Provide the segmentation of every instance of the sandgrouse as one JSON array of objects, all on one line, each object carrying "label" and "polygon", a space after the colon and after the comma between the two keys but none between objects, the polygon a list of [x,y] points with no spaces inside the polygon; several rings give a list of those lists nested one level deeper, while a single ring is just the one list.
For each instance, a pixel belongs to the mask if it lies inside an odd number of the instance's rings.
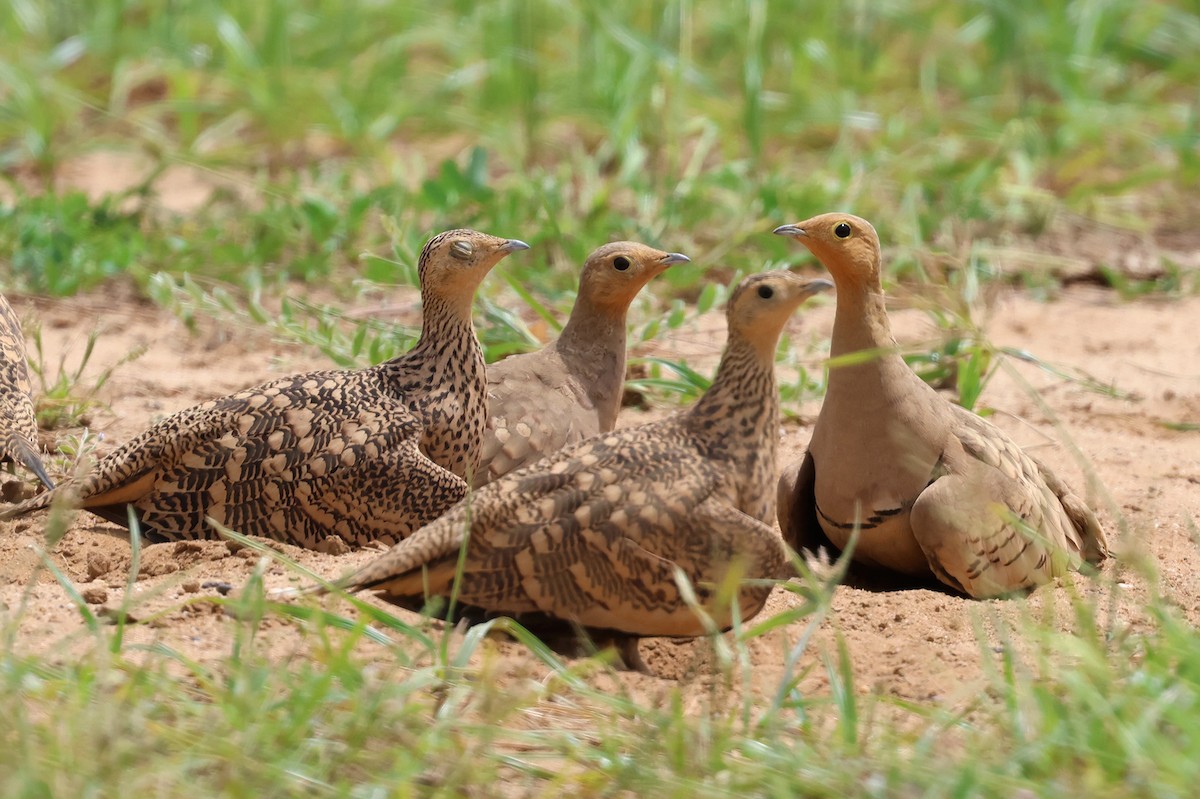
[{"label": "sandgrouse", "polygon": [[1108,555],[1104,534],[1094,515],[1081,498],[995,426],[939,395],[905,365],[891,332],[882,289],[880,245],[875,230],[867,221],[847,214],[825,214],[773,232],[798,239],[821,261],[835,279],[837,302],[830,356],[865,355],[829,371],[826,396],[804,459],[785,471],[779,483],[779,521],[785,537],[795,547],[815,548],[826,537],[837,548],[845,547],[854,529],[861,530],[853,558],[869,565],[912,576],[933,576],[973,598],[991,597],[1034,587],[1085,561],[1097,565]]},{"label": "sandgrouse", "polygon": [[482,278],[508,253],[529,248],[525,243],[467,230],[453,230],[435,236],[425,246],[417,262],[423,309],[421,336],[412,351],[377,366],[357,370],[312,372],[276,380],[178,412],[157,424],[105,457],[90,475],[14,507],[0,516],[9,517],[45,507],[60,493],[72,503],[118,523],[126,523],[126,504],[134,506],[141,528],[153,541],[216,537],[208,518],[242,533],[320,549],[379,542],[394,543],[442,513],[467,493],[466,480],[478,463],[486,417],[484,358],[471,321],[472,300]]},{"label": "sandgrouse", "polygon": [[625,375],[626,316],[630,303],[645,284],[673,264],[690,261],[684,254],[662,252],[636,242],[615,242],[596,249],[585,262],[574,307],[559,337],[540,351],[512,356],[488,366],[488,429],[485,435],[483,456],[473,484],[477,487],[589,436],[614,429],[621,402]]},{"label": "sandgrouse", "polygon": [[0,462],[21,463],[36,475],[46,487],[52,488],[53,484],[42,462],[37,445],[38,430],[33,403],[23,334],[17,316],[6,299],[0,294]]},{"label": "sandgrouse", "polygon": [[[731,607],[713,607],[714,587],[739,563],[744,577],[773,579],[787,576],[789,568],[784,543],[773,527],[779,410],[773,363],[778,339],[789,316],[807,297],[832,285],[826,280],[805,280],[787,271],[749,275],[735,290],[727,307],[728,341],[712,385],[696,405],[663,420],[595,435],[494,481],[341,582],[349,590],[374,589],[396,605],[420,605],[422,597],[450,593],[461,546],[467,546],[457,601],[492,613],[544,616],[618,634],[624,649],[639,636],[697,636],[705,629],[676,586],[677,567],[692,583],[701,602],[723,628],[731,625]],[[742,618],[750,618],[763,607],[771,587],[762,584],[741,586],[737,598]]]}]

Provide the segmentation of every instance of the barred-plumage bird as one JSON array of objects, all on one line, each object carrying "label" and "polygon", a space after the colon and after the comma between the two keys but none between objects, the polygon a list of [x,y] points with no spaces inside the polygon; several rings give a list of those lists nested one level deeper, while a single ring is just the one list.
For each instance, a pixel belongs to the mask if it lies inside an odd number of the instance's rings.
[{"label": "barred-plumage bird", "polygon": [[[825,280],[807,281],[789,272],[769,272],[748,276],[735,290],[728,304],[728,341],[712,385],[695,405],[664,420],[596,435],[486,485],[439,518],[341,582],[349,590],[374,589],[388,600],[407,606],[420,605],[423,596],[449,594],[464,541],[466,549],[458,602],[493,613],[534,614],[634,636],[695,636],[705,631],[677,587],[676,569],[684,573],[719,626],[731,624],[731,607],[714,607],[714,589],[732,568],[749,579],[787,577],[787,551],[773,526],[779,403],[774,371],[776,345],[788,317],[807,297],[832,285]],[[761,585],[742,586],[737,595],[742,619],[761,610],[771,588]]]},{"label": "barred-plumage bird", "polygon": [[484,452],[474,483],[477,487],[587,437],[614,428],[622,398],[625,374],[626,316],[630,303],[645,284],[674,264],[690,260],[684,254],[663,252],[631,241],[606,244],[592,252],[584,264],[578,295],[567,324],[554,342],[535,352],[511,356],[488,366],[488,428],[485,434]]},{"label": "barred-plumage bird", "polygon": [[376,541],[395,543],[463,498],[481,451],[486,409],[484,358],[471,321],[472,299],[481,280],[503,257],[528,245],[469,230],[452,230],[431,238],[421,253],[418,266],[423,308],[421,337],[411,352],[367,369],[317,371],[279,379],[178,412],[145,431],[103,459],[93,473],[1,513],[3,519],[48,506],[56,496],[118,523],[126,523],[126,504],[134,506],[142,531],[156,541],[216,537],[206,517],[244,534],[262,536],[311,548],[357,546]]},{"label": "barred-plumage bird", "polygon": [[858,353],[864,356],[830,369],[826,395],[805,459],[786,470],[779,484],[779,520],[785,536],[794,547],[820,547],[826,537],[837,548],[845,547],[855,527],[862,530],[852,557],[867,564],[913,576],[933,575],[946,584],[973,597],[989,597],[1036,586],[1086,561],[1097,564],[1107,556],[1106,538],[1095,516],[1082,499],[995,426],[941,396],[915,374],[899,355],[887,316],[881,280],[881,253],[876,231],[867,221],[847,214],[827,214],[774,230],[802,242],[829,269],[837,288],[837,306],[831,348],[833,359]]},{"label": "barred-plumage bird", "polygon": [[28,369],[24,339],[18,318],[6,299],[0,294],[0,462],[20,463],[30,470],[49,488],[53,487],[40,456],[38,445],[38,431]]}]

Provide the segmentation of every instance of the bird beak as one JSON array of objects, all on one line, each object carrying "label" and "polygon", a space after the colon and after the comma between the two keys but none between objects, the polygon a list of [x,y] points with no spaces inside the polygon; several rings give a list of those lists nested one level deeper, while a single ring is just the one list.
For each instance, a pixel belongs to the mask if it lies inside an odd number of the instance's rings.
[{"label": "bird beak", "polygon": [[691,259],[686,255],[679,253],[670,253],[659,259],[659,263],[668,266],[672,264],[679,263],[690,262]]},{"label": "bird beak", "polygon": [[498,248],[501,252],[508,253],[530,249],[530,245],[520,240],[514,239],[507,240]]},{"label": "bird beak", "polygon": [[825,279],[814,279],[808,281],[804,289],[804,293],[806,297],[810,297],[833,288],[834,284],[830,281]]},{"label": "bird beak", "polygon": [[786,236],[795,238],[800,237],[808,237],[805,230],[796,225],[783,225],[774,229],[773,232],[776,235]]}]

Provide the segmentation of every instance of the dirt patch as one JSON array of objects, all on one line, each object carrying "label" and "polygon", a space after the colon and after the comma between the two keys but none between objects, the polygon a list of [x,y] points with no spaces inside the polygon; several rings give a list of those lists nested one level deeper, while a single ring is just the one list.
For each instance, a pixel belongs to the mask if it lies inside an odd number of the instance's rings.
[{"label": "dirt patch", "polygon": [[[1110,391],[1099,391],[1028,362],[1014,361],[994,377],[983,398],[1001,426],[1076,486],[1086,486],[1123,558],[1147,557],[1157,565],[1163,587],[1187,613],[1200,620],[1200,560],[1192,540],[1200,490],[1200,433],[1174,429],[1169,425],[1200,421],[1200,337],[1194,332],[1200,298],[1128,304],[1099,289],[1078,286],[1047,305],[1012,292],[1001,297],[989,316],[988,331],[995,344],[1022,349],[1066,371],[1085,373]],[[299,584],[301,578],[255,552],[219,542],[150,545],[142,549],[137,581],[126,596],[132,549],[121,530],[81,513],[70,522],[64,538],[43,557],[45,516],[0,524],[0,626],[20,613],[17,647],[63,659],[89,644],[81,612],[41,562],[45,556],[73,582],[95,612],[112,616],[125,604],[139,622],[125,633],[128,643],[160,642],[200,662],[215,662],[227,654],[237,621],[203,598],[235,594],[257,570],[270,589]],[[330,365],[318,353],[274,341],[255,330],[212,327],[193,336],[170,316],[120,293],[61,301],[11,298],[19,314],[41,320],[49,363],[77,360],[89,331],[99,328],[103,335],[83,382],[134,349],[145,354],[119,369],[100,394],[106,406],[92,413],[91,428],[102,436],[97,449],[105,452],[164,414],[284,373]],[[972,602],[935,590],[879,591],[842,586],[798,667],[815,666],[802,685],[818,691],[826,681],[822,658],[833,657],[839,635],[852,653],[857,688],[917,699],[963,700],[975,694],[992,654],[988,644],[1000,619],[1051,612],[1072,590],[1092,595],[1114,590],[1129,597],[1119,612],[1122,625],[1141,626],[1138,608],[1148,587],[1118,560],[1097,580],[1070,579],[1067,586],[1042,588],[1026,601]],[[655,675],[601,675],[655,702],[676,679],[688,684],[687,702],[705,703],[714,670],[710,642],[648,640],[640,648]],[[775,690],[807,625],[799,621],[749,643],[755,693]],[[797,314],[788,333],[808,369],[816,367],[827,345],[833,307],[826,305]],[[714,314],[653,349],[688,352],[692,364],[710,370],[719,351],[721,316]],[[274,656],[284,660],[310,651],[304,626],[271,616],[256,640]],[[514,643],[498,641],[488,645],[498,676],[530,677],[545,668]],[[319,574],[335,577],[374,555],[370,551],[334,556],[280,546],[280,550]],[[935,333],[924,313],[898,310],[895,327],[905,341],[928,341]],[[782,463],[801,457],[810,427],[789,420],[782,429]],[[800,606],[796,595],[777,589],[764,613],[775,614]],[[792,409],[804,420],[816,418],[817,400]],[[631,410],[621,417],[626,426],[649,417]]]}]

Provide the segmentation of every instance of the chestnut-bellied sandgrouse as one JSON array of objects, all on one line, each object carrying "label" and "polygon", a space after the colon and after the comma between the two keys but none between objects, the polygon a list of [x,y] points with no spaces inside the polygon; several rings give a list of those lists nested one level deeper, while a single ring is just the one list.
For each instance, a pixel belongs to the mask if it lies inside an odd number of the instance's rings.
[{"label": "chestnut-bellied sandgrouse", "polygon": [[38,445],[38,430],[33,402],[23,333],[18,319],[7,299],[0,295],[0,463],[20,463],[36,475],[46,487],[53,488],[53,483],[47,473],[40,456]]},{"label": "chestnut-bellied sandgrouse", "polygon": [[[779,336],[789,316],[805,299],[832,284],[780,271],[750,275],[733,292],[727,308],[728,340],[714,380],[704,396],[691,407],[665,419],[592,436],[484,486],[435,521],[339,582],[349,590],[373,589],[392,603],[418,607],[425,596],[449,596],[454,582],[461,549],[465,545],[457,601],[489,613],[543,616],[618,634],[626,645],[638,636],[697,636],[706,629],[678,586],[676,572],[685,576],[715,623],[725,629],[732,623],[733,608],[714,606],[715,588],[733,571],[741,577],[775,579],[790,575],[785,545],[773,526],[780,409],[773,364]],[[760,582],[741,585],[736,593],[741,619],[750,618],[763,607],[771,586]]]},{"label": "chestnut-bellied sandgrouse", "polygon": [[566,326],[554,342],[535,352],[511,356],[488,366],[488,428],[485,434],[483,456],[473,484],[477,487],[586,437],[614,429],[622,398],[625,377],[626,317],[630,303],[645,284],[673,264],[690,261],[684,254],[663,252],[638,243],[617,241],[594,250],[584,264],[577,297]]},{"label": "chestnut-bellied sandgrouse", "polygon": [[125,523],[127,504],[134,508],[142,530],[153,540],[217,537],[208,519],[247,535],[261,536],[311,548],[340,548],[378,541],[392,544],[436,517],[464,496],[481,451],[486,412],[484,358],[470,318],[473,298],[482,278],[504,257],[529,245],[469,230],[452,230],[433,237],[420,254],[418,268],[422,300],[422,330],[415,348],[392,360],[366,369],[317,371],[279,379],[175,413],[103,458],[92,473],[1,513],[3,519],[48,506],[56,496],[118,523]]},{"label": "chestnut-bellied sandgrouse", "polygon": [[838,293],[830,357],[860,356],[830,368],[826,395],[805,458],[785,471],[779,483],[779,521],[785,537],[796,549],[823,544],[822,534],[838,549],[846,546],[854,530],[861,531],[852,557],[862,563],[907,575],[934,576],[954,589],[982,599],[1040,585],[1085,561],[1098,565],[1107,555],[1105,537],[1091,509],[1059,479],[992,424],[942,397],[909,368],[898,352],[886,312],[881,277],[881,250],[875,229],[865,220],[836,212],[774,229],[803,243],[831,273]]}]

